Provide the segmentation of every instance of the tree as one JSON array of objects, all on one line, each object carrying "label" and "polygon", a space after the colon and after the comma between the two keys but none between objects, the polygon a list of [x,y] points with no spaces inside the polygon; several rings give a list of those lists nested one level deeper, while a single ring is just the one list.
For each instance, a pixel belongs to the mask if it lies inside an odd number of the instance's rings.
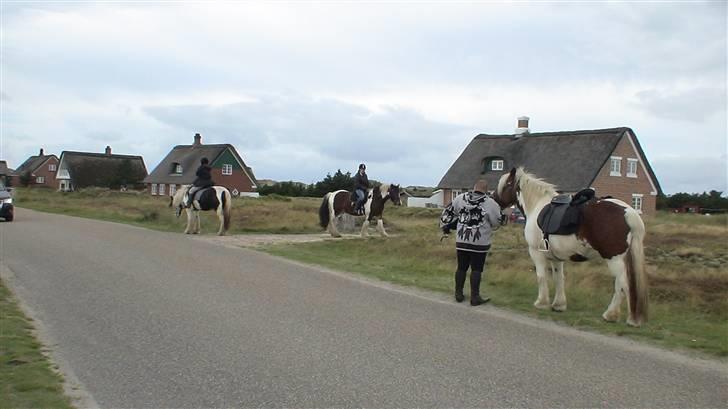
[{"label": "tree", "polygon": [[20,184],[25,187],[29,186],[32,182],[33,179],[30,170],[28,170],[20,175],[19,180]]}]

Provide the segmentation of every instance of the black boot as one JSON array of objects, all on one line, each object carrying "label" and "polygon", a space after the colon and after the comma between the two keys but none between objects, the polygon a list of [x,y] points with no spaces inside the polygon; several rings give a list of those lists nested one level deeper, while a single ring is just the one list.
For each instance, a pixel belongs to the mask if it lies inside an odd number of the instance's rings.
[{"label": "black boot", "polygon": [[458,270],[455,273],[455,300],[458,302],[462,302],[464,299],[463,289],[464,287],[466,276],[466,272]]},{"label": "black boot", "polygon": [[480,285],[482,272],[478,271],[472,271],[470,276],[471,294],[471,298],[470,302],[471,306],[476,306],[487,303],[491,299],[487,297],[483,298],[480,295]]}]

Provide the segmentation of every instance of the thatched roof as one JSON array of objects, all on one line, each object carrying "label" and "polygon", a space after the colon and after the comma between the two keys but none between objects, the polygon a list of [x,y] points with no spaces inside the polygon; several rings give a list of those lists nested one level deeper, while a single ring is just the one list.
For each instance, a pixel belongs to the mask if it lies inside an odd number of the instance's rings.
[{"label": "thatched roof", "polygon": [[115,187],[119,185],[137,185],[148,175],[142,156],[67,151],[63,151],[60,158],[59,170],[67,170],[70,177],[76,187],[86,187],[90,186],[103,187]]},{"label": "thatched roof", "polygon": [[[195,173],[200,163],[200,158],[207,157],[211,165],[217,158],[229,149],[244,169],[253,184],[257,185],[257,181],[253,173],[252,168],[248,167],[232,145],[228,144],[195,144],[191,145],[176,145],[144,180],[144,183],[192,184],[196,178]],[[174,173],[176,163],[182,166],[182,173],[178,174]]]},{"label": "thatched roof", "polygon": [[[478,179],[483,178],[488,181],[489,187],[494,188],[500,176],[514,167],[523,166],[526,170],[551,183],[555,184],[560,191],[576,191],[591,185],[623,136],[628,133],[635,134],[629,127],[606,129],[558,132],[528,133],[517,137],[513,135],[477,135],[465,149],[439,182],[438,188],[459,189],[471,188]],[[658,191],[662,191],[635,135],[633,141]],[[501,159],[505,162],[502,171],[487,170],[484,162],[490,158]]]}]

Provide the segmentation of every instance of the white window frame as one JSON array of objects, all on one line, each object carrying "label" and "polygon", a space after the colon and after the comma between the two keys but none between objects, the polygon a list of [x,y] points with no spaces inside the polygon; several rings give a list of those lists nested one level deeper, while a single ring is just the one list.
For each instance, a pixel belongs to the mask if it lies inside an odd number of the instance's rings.
[{"label": "white window frame", "polygon": [[158,190],[158,194],[161,195],[165,195],[165,184],[159,184]]},{"label": "white window frame", "polygon": [[[610,159],[610,176],[621,176],[621,167],[622,157],[612,156]],[[615,170],[615,164],[617,165]]]},{"label": "white window frame", "polygon": [[451,203],[461,192],[462,194],[461,190],[455,189],[454,188],[451,192]]},{"label": "white window frame", "polygon": [[155,183],[151,184],[151,188],[150,189],[151,195],[157,195],[157,184],[153,184]]},{"label": "white window frame", "polygon": [[57,168],[56,165],[57,164],[49,164],[48,167],[48,171],[53,172],[55,172]]},{"label": "white window frame", "polygon": [[627,161],[627,167],[626,176],[632,178],[637,178],[638,160],[639,159],[632,158],[628,158]]},{"label": "white window frame", "polygon": [[183,169],[181,164],[177,163],[175,167],[175,174],[181,174],[183,173]]},{"label": "white window frame", "polygon": [[491,163],[491,170],[498,171],[502,171],[504,167],[504,160],[493,160]]},{"label": "white window frame", "polygon": [[632,201],[631,205],[638,213],[642,214],[643,204],[643,194],[632,194]]},{"label": "white window frame", "polygon": [[176,189],[176,184],[170,184],[169,189],[169,194],[170,196],[174,196],[176,193],[177,187]]},{"label": "white window frame", "polygon": [[232,165],[230,164],[223,164],[222,167],[222,175],[232,175],[233,169]]},{"label": "white window frame", "polygon": [[43,176],[37,176],[36,179],[36,184],[44,184],[45,182],[45,177]]}]

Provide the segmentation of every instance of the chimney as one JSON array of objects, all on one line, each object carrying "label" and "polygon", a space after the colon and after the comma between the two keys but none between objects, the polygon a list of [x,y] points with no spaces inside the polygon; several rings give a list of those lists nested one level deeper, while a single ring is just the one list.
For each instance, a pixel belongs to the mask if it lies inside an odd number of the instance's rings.
[{"label": "chimney", "polygon": [[107,156],[111,156],[111,147],[109,146],[108,145],[105,149],[105,153]]},{"label": "chimney", "polygon": [[194,136],[194,142],[193,146],[201,146],[201,137],[200,133],[196,133]]},{"label": "chimney", "polygon": [[515,135],[516,137],[520,137],[521,135],[526,134],[530,132],[529,126],[529,122],[530,118],[526,116],[521,116],[517,118],[517,127],[515,130]]},{"label": "chimney", "polygon": [[40,148],[39,156],[44,156],[44,152],[43,148]]}]

